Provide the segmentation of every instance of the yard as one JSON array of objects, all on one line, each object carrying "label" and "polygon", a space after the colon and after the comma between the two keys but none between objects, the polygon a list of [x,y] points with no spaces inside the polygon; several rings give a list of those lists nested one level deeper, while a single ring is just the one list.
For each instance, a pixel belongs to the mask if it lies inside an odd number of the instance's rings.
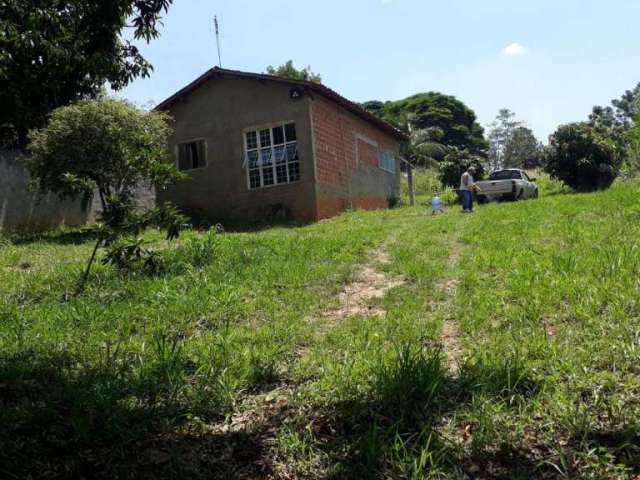
[{"label": "yard", "polygon": [[93,245],[90,233],[75,232],[0,242],[0,477],[5,478],[329,478],[637,478],[640,472],[640,208],[638,187],[622,183],[605,192],[581,195],[558,192],[533,201],[485,205],[474,215],[460,215],[456,206],[437,218],[425,214],[425,207],[349,213],[311,226],[286,226],[246,233],[189,233],[170,245],[156,232],[147,237],[162,248],[167,266],[161,275],[121,274],[109,266],[97,265],[85,292],[77,298],[70,294]]}]

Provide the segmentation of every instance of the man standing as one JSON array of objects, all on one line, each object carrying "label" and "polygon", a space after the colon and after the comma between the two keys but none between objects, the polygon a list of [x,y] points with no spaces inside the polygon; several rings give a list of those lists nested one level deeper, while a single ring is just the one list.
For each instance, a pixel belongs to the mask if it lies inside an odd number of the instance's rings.
[{"label": "man standing", "polygon": [[475,168],[472,165],[467,171],[462,174],[461,179],[460,185],[459,192],[460,197],[463,208],[463,213],[473,213],[473,192],[475,188],[474,176],[476,172]]}]

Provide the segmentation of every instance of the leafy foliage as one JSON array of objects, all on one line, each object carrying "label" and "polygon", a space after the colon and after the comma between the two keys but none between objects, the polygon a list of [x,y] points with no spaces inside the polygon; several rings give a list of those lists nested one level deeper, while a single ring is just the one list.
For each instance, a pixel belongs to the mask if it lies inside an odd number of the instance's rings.
[{"label": "leafy foliage", "polygon": [[634,120],[640,113],[640,82],[634,89],[628,90],[618,99],[613,99],[610,106],[603,107],[601,106],[594,106],[589,118],[589,122],[595,126],[599,127],[604,126],[610,128],[620,128],[624,130],[630,129],[634,125]]},{"label": "leafy foliage", "polygon": [[401,146],[401,153],[403,157],[410,161],[413,166],[422,167],[432,167],[442,160],[448,151],[448,147],[441,143],[441,139],[443,135],[442,130],[436,127],[428,128],[415,128],[416,114],[408,114],[403,121],[402,130],[407,133],[408,141],[403,142]]},{"label": "leafy foliage", "polygon": [[321,75],[312,71],[310,66],[302,69],[296,69],[291,59],[284,64],[277,67],[269,66],[267,68],[267,73],[271,75],[297,80],[310,81],[316,83],[322,83]]},{"label": "leafy foliage", "polygon": [[166,229],[168,241],[176,238],[185,219],[171,204],[146,212],[140,212],[135,203],[135,190],[143,186],[161,188],[182,178],[176,166],[168,160],[167,138],[170,133],[168,116],[164,113],[143,111],[123,101],[106,99],[93,101],[84,101],[54,110],[46,128],[32,131],[29,136],[28,154],[24,158],[35,188],[54,192],[63,198],[81,198],[87,203],[97,191],[102,207],[99,219],[105,224],[98,229],[97,242],[80,285],[84,285],[98,248],[104,246],[110,249],[106,261],[124,269],[125,265],[143,259],[148,267],[157,270],[152,253],[143,249],[138,239],[124,245],[121,241],[123,236],[135,236],[150,225]]},{"label": "leafy foliage", "polygon": [[476,155],[471,154],[465,150],[453,149],[439,165],[439,178],[443,185],[454,188],[458,188],[462,174],[471,166],[475,167],[476,171],[475,180],[484,178],[486,170],[485,163],[485,159]]},{"label": "leafy foliage", "polygon": [[636,174],[640,173],[640,114],[636,117],[634,127],[628,132],[627,137],[629,145],[626,161],[627,161],[627,166],[631,172],[631,173]]},{"label": "leafy foliage", "polygon": [[402,100],[385,102],[375,101],[369,101],[362,104],[365,109],[402,129],[406,123],[407,117],[412,117],[412,125],[417,130],[425,130],[436,129],[440,133],[438,142],[449,147],[455,147],[466,150],[476,155],[485,155],[488,145],[484,137],[484,131],[477,121],[475,113],[463,103],[454,97],[435,92],[417,94]]},{"label": "leafy foliage", "polygon": [[617,142],[610,134],[611,129],[597,128],[587,123],[574,123],[561,126],[550,138],[550,143],[545,150],[545,170],[555,178],[561,181],[575,190],[582,191],[590,191],[607,188],[612,184],[619,172],[622,163],[623,155]]},{"label": "leafy foliage", "polygon": [[105,223],[112,225],[125,223],[124,212],[129,211],[135,189],[142,185],[153,184],[161,188],[181,178],[180,173],[168,159],[167,139],[170,133],[169,118],[165,113],[143,111],[123,101],[110,99],[91,101],[84,101],[54,110],[46,128],[32,131],[29,136],[30,141],[24,161],[37,189],[53,192],[64,198],[89,200],[96,189],[102,206]]},{"label": "leafy foliage", "polygon": [[491,129],[488,134],[490,147],[489,152],[489,165],[492,170],[496,170],[507,166],[507,160],[506,158],[508,145],[509,145],[516,129],[522,126],[521,122],[515,120],[515,113],[507,109],[501,109],[491,125]]},{"label": "leafy foliage", "polygon": [[146,272],[153,274],[159,274],[164,268],[162,257],[158,253],[144,247],[144,239],[138,238],[132,242],[118,241],[107,246],[107,251],[101,262],[106,265],[112,265],[117,268],[120,272],[125,273],[132,271],[137,267]]},{"label": "leafy foliage", "polygon": [[35,127],[42,127],[46,122],[47,114],[56,108],[78,100],[96,97],[107,82],[116,90],[123,88],[137,77],[148,77],[153,66],[141,55],[137,47],[123,38],[122,33],[125,28],[133,29],[133,38],[148,41],[159,36],[157,27],[162,14],[167,11],[173,0],[123,0],[98,2],[86,0],[63,1],[59,0],[3,0],[0,4],[0,118],[0,145],[23,148],[26,144],[28,131]]},{"label": "leafy foliage", "polygon": [[506,145],[504,156],[504,166],[507,168],[520,168],[531,169],[539,166],[542,160],[543,146],[538,140],[530,129],[523,126],[519,126],[514,129]]}]

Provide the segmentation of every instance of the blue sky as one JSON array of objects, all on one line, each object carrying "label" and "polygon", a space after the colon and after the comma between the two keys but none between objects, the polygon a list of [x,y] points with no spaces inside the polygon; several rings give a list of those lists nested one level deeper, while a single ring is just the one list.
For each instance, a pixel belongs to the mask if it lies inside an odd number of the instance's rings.
[{"label": "blue sky", "polygon": [[636,0],[382,0],[269,0],[175,0],[161,28],[161,37],[148,45],[141,45],[142,52],[155,66],[151,79],[137,80],[119,94],[140,104],[161,101],[217,63],[213,18],[217,13],[221,24],[222,60],[224,68],[263,72],[269,64],[278,65],[291,58],[297,66],[309,66],[322,75],[324,83],[354,101],[399,99],[419,92],[432,90],[454,95],[474,109],[485,128],[502,107],[511,108],[543,141],[561,123],[585,119],[594,104],[607,104],[640,81],[640,1]]}]

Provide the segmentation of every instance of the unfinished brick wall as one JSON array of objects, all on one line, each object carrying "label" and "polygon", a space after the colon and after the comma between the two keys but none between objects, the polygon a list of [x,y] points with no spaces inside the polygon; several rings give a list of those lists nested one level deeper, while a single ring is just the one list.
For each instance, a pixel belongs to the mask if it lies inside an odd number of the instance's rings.
[{"label": "unfinished brick wall", "polygon": [[387,207],[390,198],[399,194],[399,169],[393,174],[380,169],[378,165],[378,150],[382,149],[391,151],[397,154],[399,147],[397,140],[337,105],[317,97],[311,103],[311,108],[316,176],[316,201],[318,218],[328,218],[349,207],[372,209]]}]

